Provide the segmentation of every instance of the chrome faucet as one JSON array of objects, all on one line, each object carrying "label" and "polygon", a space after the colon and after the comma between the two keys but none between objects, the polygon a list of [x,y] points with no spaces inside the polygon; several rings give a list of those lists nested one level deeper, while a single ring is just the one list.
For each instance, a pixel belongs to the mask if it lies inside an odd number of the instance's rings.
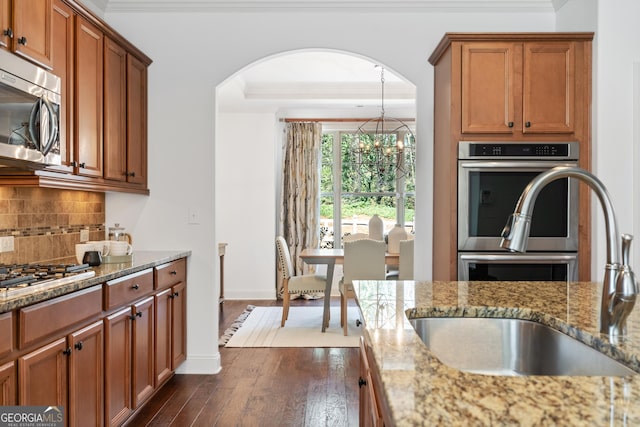
[{"label": "chrome faucet", "polygon": [[614,209],[607,191],[602,182],[592,174],[585,170],[577,167],[555,167],[535,177],[525,188],[516,205],[514,213],[510,217],[502,232],[502,240],[500,246],[511,251],[522,252],[526,250],[533,208],[537,197],[542,188],[551,182],[561,178],[576,178],[586,183],[593,189],[601,203],[604,213],[607,240],[606,261],[602,293],[600,320],[600,332],[608,335],[612,341],[626,335],[626,320],[633,308],[639,291],[634,274],[629,264],[629,254],[632,236],[627,234],[621,235],[621,245],[618,244],[618,229]]}]

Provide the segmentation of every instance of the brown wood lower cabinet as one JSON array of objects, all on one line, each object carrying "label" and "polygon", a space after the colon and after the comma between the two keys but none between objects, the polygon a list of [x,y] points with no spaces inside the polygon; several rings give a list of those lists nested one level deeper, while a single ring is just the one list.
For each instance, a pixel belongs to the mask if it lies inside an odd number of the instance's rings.
[{"label": "brown wood lower cabinet", "polygon": [[12,406],[17,404],[16,391],[17,391],[16,382],[17,384],[16,375],[16,363],[12,361],[0,366],[0,406]]},{"label": "brown wood lower cabinet", "polygon": [[103,426],[103,321],[97,321],[64,337],[58,339],[26,354],[18,359],[19,384],[19,404],[45,406],[56,405],[65,408],[65,418],[70,426]]},{"label": "brown wood lower cabinet", "polygon": [[53,298],[0,315],[0,405],[16,405],[59,406],[64,408],[65,426],[75,427],[96,426],[121,426],[174,374],[176,369],[186,358],[186,259],[180,259],[155,268],[150,268],[71,293]]},{"label": "brown wood lower cabinet", "polygon": [[105,344],[106,364],[105,368],[106,424],[112,426],[121,425],[139,405],[152,395],[155,386],[154,361],[154,297],[150,296],[132,305],[109,316],[105,320]]},{"label": "brown wood lower cabinet", "polygon": [[359,424],[362,427],[382,427],[384,424],[375,390],[365,343],[363,337],[360,340],[360,356],[359,401],[360,399]]}]

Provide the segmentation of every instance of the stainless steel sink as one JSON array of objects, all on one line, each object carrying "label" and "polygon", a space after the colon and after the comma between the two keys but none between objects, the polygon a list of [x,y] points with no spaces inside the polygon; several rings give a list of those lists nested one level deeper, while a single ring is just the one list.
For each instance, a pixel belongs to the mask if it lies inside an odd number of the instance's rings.
[{"label": "stainless steel sink", "polygon": [[411,324],[427,347],[442,363],[465,372],[489,375],[512,376],[538,375],[565,376],[624,376],[638,374],[629,368],[583,343],[549,327],[532,321],[514,319],[492,318],[459,318],[424,318],[410,319]]}]

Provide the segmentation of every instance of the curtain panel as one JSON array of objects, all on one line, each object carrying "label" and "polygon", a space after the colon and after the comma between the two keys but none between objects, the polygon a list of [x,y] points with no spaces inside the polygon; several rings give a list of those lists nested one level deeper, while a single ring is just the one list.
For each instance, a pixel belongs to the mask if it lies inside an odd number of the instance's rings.
[{"label": "curtain panel", "polygon": [[[286,133],[286,140],[283,156],[283,172],[281,193],[282,201],[280,209],[280,221],[279,228],[289,247],[291,253],[293,268],[292,274],[298,275],[306,273],[304,269],[304,264],[298,256],[304,248],[318,247],[319,241],[319,170],[318,172],[322,131],[322,125],[318,123],[292,122],[287,124]],[[282,284],[280,279],[277,284],[277,295],[279,299],[282,294]]]}]

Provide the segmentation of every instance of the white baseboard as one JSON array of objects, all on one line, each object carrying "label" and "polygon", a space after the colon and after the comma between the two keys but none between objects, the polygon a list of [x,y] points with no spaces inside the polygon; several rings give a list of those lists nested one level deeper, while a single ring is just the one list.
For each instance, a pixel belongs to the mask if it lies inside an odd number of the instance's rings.
[{"label": "white baseboard", "polygon": [[213,356],[208,355],[194,356],[189,355],[186,361],[180,365],[176,371],[177,374],[218,374],[221,370],[221,364],[220,353],[216,352]]}]

